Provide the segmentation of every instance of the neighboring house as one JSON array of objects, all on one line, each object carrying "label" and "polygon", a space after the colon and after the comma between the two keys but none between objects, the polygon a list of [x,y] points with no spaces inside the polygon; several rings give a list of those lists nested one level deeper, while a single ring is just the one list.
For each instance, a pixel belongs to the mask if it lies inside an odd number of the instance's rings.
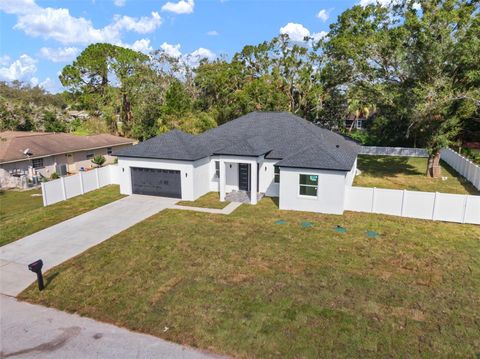
[{"label": "neighboring house", "polygon": [[[356,162],[359,146],[339,135],[286,112],[254,112],[198,135],[191,135],[175,130],[115,153],[119,158],[121,192],[126,195],[131,193],[172,197],[187,200],[194,200],[210,191],[218,191],[222,202],[227,194],[232,191],[245,191],[248,195],[252,192],[279,198],[279,209],[286,209],[343,214],[345,187],[351,186],[356,170]],[[250,203],[255,204],[258,200],[256,195],[250,195]]]},{"label": "neighboring house", "polygon": [[112,155],[112,151],[133,145],[134,140],[106,134],[87,136],[80,136],[64,133],[6,131],[8,132],[0,132],[0,168],[11,175],[23,175],[30,179],[38,175],[49,177],[56,172],[75,173],[82,169],[88,169],[93,166],[91,159],[97,155],[104,155],[107,163],[111,163],[116,159]]}]

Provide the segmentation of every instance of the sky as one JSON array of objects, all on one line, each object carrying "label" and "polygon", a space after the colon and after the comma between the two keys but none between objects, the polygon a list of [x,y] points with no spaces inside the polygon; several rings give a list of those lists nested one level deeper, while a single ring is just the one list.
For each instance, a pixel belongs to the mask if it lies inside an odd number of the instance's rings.
[{"label": "sky", "polygon": [[329,30],[329,26],[346,9],[358,3],[365,4],[376,0],[315,0],[305,1],[283,0],[140,0],[0,0],[0,80],[7,81],[20,80],[33,85],[39,85],[51,92],[58,92],[63,90],[58,78],[59,73],[65,65],[69,64],[91,43],[106,42],[123,46],[147,53],[153,49],[161,48],[174,56],[188,56],[193,66],[202,57],[213,58],[224,55],[228,58],[247,45],[254,45],[272,38],[281,33],[288,33],[293,40],[302,41],[304,36],[321,37]]}]

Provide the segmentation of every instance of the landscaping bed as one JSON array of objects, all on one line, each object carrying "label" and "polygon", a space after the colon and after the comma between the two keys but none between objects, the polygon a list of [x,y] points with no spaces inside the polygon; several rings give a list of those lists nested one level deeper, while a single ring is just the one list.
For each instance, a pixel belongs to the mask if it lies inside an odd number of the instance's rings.
[{"label": "landscaping bed", "polygon": [[43,203],[40,189],[24,191],[9,190],[0,193],[0,246],[1,246],[58,223],[114,201],[123,197],[120,193],[118,185],[111,185],[88,193],[84,195],[75,197],[43,208]]},{"label": "landscaping bed", "polygon": [[177,203],[177,205],[186,206],[206,208],[221,209],[225,208],[230,202],[220,202],[219,197],[219,193],[215,192],[210,192],[194,201],[181,201]]},{"label": "landscaping bed", "polygon": [[441,176],[447,178],[430,178],[425,175],[427,166],[427,158],[391,156],[380,156],[360,155],[358,159],[357,167],[362,173],[354,178],[353,186],[373,187],[395,189],[402,189],[418,191],[435,192],[466,194],[472,194],[476,195],[480,194],[471,183],[461,176],[452,168],[441,160]]},{"label": "landscaping bed", "polygon": [[[272,199],[265,198],[255,206],[242,206],[229,216],[174,210],[166,210],[121,233],[48,272],[45,277],[53,279],[42,293],[33,285],[20,295],[20,299],[53,307],[158,336],[171,341],[237,357],[286,357],[311,358],[334,357],[475,357],[480,350],[480,226],[418,220],[373,214],[347,212],[342,216],[278,210]],[[378,234],[374,239],[367,236],[367,230]],[[337,224],[346,230],[337,232]]]}]

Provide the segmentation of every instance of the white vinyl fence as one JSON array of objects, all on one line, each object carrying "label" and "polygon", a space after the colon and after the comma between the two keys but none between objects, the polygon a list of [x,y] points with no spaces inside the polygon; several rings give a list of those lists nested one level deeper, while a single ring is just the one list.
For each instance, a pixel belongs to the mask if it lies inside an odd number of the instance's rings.
[{"label": "white vinyl fence", "polygon": [[470,182],[471,182],[476,189],[480,190],[480,166],[473,163],[473,162],[454,151],[452,149],[446,148],[441,151],[441,159],[444,161]]},{"label": "white vinyl fence", "polygon": [[100,188],[107,185],[119,183],[119,168],[115,165],[110,165],[85,172],[79,172],[78,174],[42,183],[42,193],[44,207],[85,193],[86,193]]},{"label": "white vinyl fence", "polygon": [[427,192],[359,187],[346,187],[345,210],[393,215],[397,216],[462,223],[480,224],[480,196]]},{"label": "white vinyl fence", "polygon": [[420,148],[391,147],[369,146],[362,146],[361,151],[360,149],[360,154],[368,155],[391,156],[397,156],[418,157],[428,157],[428,153],[426,149]]}]

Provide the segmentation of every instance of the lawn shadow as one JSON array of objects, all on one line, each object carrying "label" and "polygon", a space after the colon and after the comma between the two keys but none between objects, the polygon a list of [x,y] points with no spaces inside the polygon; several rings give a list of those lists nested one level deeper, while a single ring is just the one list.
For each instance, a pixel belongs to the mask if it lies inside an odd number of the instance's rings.
[{"label": "lawn shadow", "polygon": [[423,175],[423,173],[414,166],[408,163],[410,157],[377,156],[363,155],[358,157],[358,167],[363,173],[373,177],[392,177],[399,174],[408,175]]},{"label": "lawn shadow", "polygon": [[52,273],[47,275],[49,276],[46,276],[45,284],[45,288],[47,288],[52,281],[60,274],[59,272],[56,272]]},{"label": "lawn shadow", "polygon": [[480,191],[475,188],[472,183],[471,183],[464,177],[448,164],[445,161],[441,160],[440,162],[442,167],[446,170],[447,173],[443,173],[446,171],[442,171],[442,176],[451,176],[457,179],[459,183],[469,194],[474,195],[480,195]]},{"label": "lawn shadow", "polygon": [[279,197],[264,197],[264,198],[269,200],[274,203],[274,204],[278,209],[279,207]]}]

